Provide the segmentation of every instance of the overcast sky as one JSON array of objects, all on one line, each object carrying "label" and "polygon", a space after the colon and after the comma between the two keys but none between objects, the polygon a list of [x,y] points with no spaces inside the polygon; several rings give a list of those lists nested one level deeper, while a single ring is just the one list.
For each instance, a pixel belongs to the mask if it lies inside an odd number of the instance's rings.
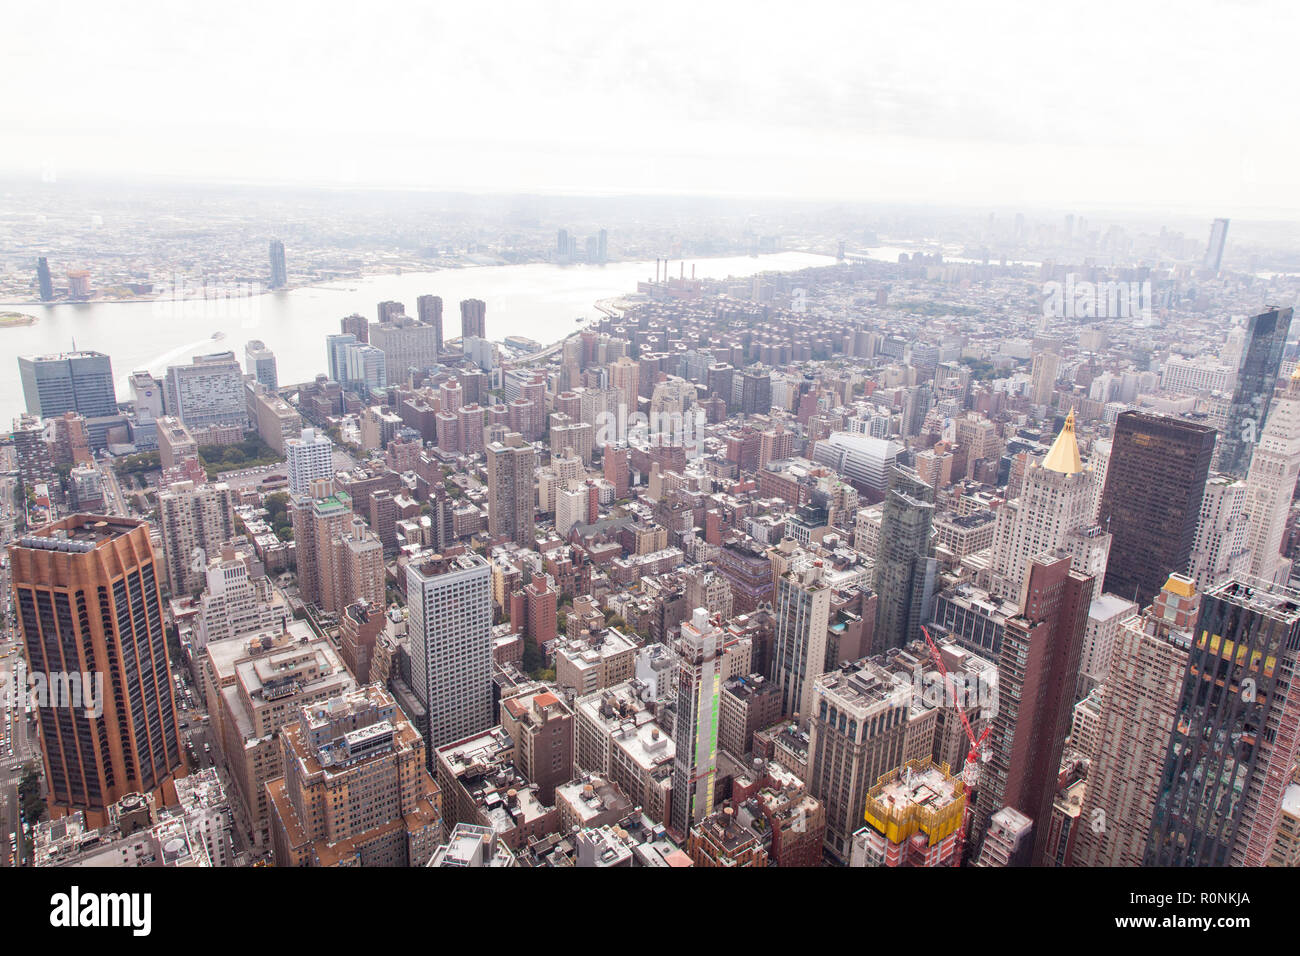
[{"label": "overcast sky", "polygon": [[6,53],[0,76],[0,172],[32,175],[93,173],[510,191],[693,193],[1000,204],[1126,205],[1216,215],[1290,215],[1300,209],[1296,4],[1239,2],[1116,3],[780,2],[396,2],[361,0],[82,3],[43,1],[8,5],[2,20]]}]

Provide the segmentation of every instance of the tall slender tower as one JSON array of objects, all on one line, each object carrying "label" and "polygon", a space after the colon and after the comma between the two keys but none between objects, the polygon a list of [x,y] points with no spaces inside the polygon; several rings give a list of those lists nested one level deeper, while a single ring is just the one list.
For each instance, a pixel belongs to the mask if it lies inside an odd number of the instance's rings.
[{"label": "tall slender tower", "polygon": [[890,486],[884,502],[879,546],[874,569],[873,588],[879,597],[872,651],[877,654],[894,647],[900,647],[917,638],[930,591],[933,587],[934,567],[930,537],[934,509],[932,488],[909,469],[894,467],[891,474]]},{"label": "tall slender tower", "polygon": [[1205,594],[1197,621],[1159,784],[1143,865],[1168,866],[1261,866],[1268,861],[1300,742],[1300,685],[1296,672],[1300,646],[1300,592],[1276,585],[1231,581]]},{"label": "tall slender tower", "polygon": [[422,295],[417,298],[417,314],[419,321],[434,328],[434,343],[437,355],[441,354],[443,347],[443,301],[440,296],[432,295]]},{"label": "tall slender tower", "polygon": [[1102,502],[1100,523],[1112,536],[1103,590],[1146,606],[1173,572],[1183,573],[1189,565],[1216,436],[1214,429],[1178,418],[1127,411],[1118,416]]},{"label": "tall slender tower", "polygon": [[412,690],[426,711],[421,731],[426,737],[428,765],[432,771],[434,749],[487,729],[492,723],[492,626],[491,567],[483,557],[471,553],[452,557],[434,556],[426,561],[409,563],[406,570],[409,617],[408,632]]},{"label": "tall slender tower", "polygon": [[284,243],[278,239],[271,239],[269,247],[270,273],[269,289],[283,289],[287,284],[287,273]]},{"label": "tall slender tower", "polygon": [[1033,558],[1027,573],[1026,598],[1021,614],[1007,621],[998,662],[998,707],[990,734],[989,759],[977,800],[974,833],[981,836],[993,811],[1011,805],[1035,822],[1035,860],[1044,854],[1062,754],[1069,730],[1085,629],[1093,595],[1094,579],[1071,569],[1068,555],[1044,555]]},{"label": "tall slender tower", "polygon": [[462,321],[461,338],[469,337],[486,338],[486,305],[483,300],[475,299],[461,300],[460,306]]},{"label": "tall slender tower", "polygon": [[489,530],[493,537],[505,537],[523,546],[532,546],[534,539],[534,450],[517,432],[505,434],[505,441],[493,441],[486,448],[489,500]]},{"label": "tall slender tower", "polygon": [[[146,521],[78,513],[28,535],[9,547],[14,602],[32,676],[43,675],[49,688],[55,680],[81,691],[80,699],[37,701],[50,807],[56,816],[82,809],[92,826],[106,825],[108,807],[130,792],[153,794],[162,804],[176,803],[175,778],[185,773],[169,668],[158,573]],[[85,693],[99,683],[98,692]]]},{"label": "tall slender tower", "polygon": [[1247,475],[1252,452],[1268,416],[1279,374],[1286,339],[1292,322],[1293,308],[1280,309],[1273,307],[1247,320],[1245,338],[1233,397],[1228,409],[1227,419],[1219,442],[1218,467],[1220,471],[1242,477]]},{"label": "tall slender tower", "polygon": [[725,632],[710,619],[706,608],[695,608],[690,621],[682,624],[676,646],[678,654],[677,709],[674,738],[676,746],[673,769],[671,825],[679,834],[688,834],[692,825],[712,814],[717,765],[718,727],[722,680],[721,662]]},{"label": "tall slender tower", "polygon": [[832,590],[822,579],[821,561],[815,561],[811,567],[787,571],[779,578],[774,612],[776,620],[773,679],[781,689],[783,712],[786,716],[798,713],[806,722],[813,702],[814,680],[824,672]]},{"label": "tall slender tower", "polygon": [[1289,576],[1290,562],[1280,556],[1280,549],[1297,481],[1300,477],[1300,366],[1282,397],[1274,401],[1258,446],[1252,456],[1246,484],[1247,491],[1246,510],[1250,517],[1248,524],[1251,555],[1250,575],[1264,580],[1285,582]]}]

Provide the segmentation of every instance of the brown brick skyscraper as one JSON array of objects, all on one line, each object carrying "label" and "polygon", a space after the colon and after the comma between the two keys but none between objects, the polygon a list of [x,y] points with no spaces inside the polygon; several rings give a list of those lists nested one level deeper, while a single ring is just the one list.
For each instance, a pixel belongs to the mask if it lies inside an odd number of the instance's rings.
[{"label": "brown brick skyscraper", "polygon": [[80,706],[39,706],[39,715],[50,806],[55,817],[81,808],[93,826],[104,825],[106,808],[129,792],[154,793],[162,803],[175,803],[174,777],[184,773],[164,629],[159,579],[146,521],[80,514],[58,521],[22,538],[9,549],[15,603],[30,668],[29,682],[37,675],[63,674],[77,681],[102,675],[102,714],[95,715],[84,697]]}]

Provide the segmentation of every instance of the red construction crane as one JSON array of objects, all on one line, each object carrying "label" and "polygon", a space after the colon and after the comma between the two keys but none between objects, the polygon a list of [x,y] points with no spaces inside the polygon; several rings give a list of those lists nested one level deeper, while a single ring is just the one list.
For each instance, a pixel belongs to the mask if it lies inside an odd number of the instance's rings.
[{"label": "red construction crane", "polygon": [[959,867],[967,836],[980,776],[980,766],[984,742],[992,727],[991,723],[984,728],[980,735],[976,736],[966,713],[964,702],[959,699],[954,685],[937,646],[926,628],[922,625],[921,629],[929,649],[931,657],[944,680],[951,704],[958,714],[970,745],[962,773],[962,778],[966,794],[966,799],[954,864]]}]

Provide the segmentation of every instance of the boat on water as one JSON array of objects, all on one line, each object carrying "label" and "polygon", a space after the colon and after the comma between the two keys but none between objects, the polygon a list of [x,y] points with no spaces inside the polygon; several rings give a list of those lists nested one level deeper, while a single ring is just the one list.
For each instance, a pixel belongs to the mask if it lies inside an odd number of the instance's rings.
[{"label": "boat on water", "polygon": [[226,337],[226,333],[223,331],[217,331],[212,334],[211,338],[216,341],[220,341]]}]

